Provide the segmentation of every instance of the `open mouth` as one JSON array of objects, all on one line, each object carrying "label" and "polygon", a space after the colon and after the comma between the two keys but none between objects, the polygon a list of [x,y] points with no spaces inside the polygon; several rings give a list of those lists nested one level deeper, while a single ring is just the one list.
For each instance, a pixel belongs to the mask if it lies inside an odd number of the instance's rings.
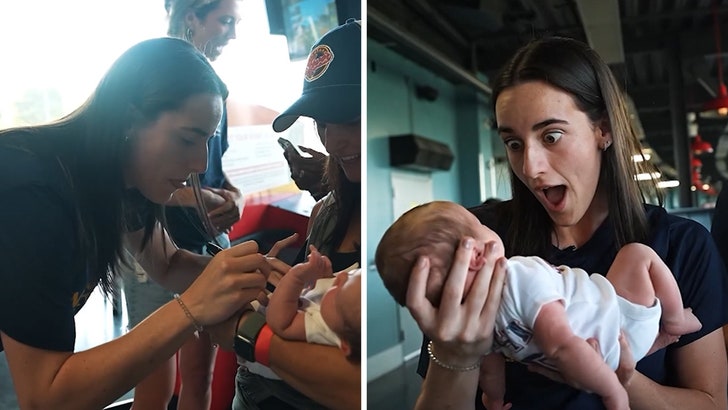
[{"label": "open mouth", "polygon": [[548,207],[552,209],[558,208],[563,202],[565,197],[566,191],[566,187],[563,185],[558,185],[550,187],[541,189],[541,191]]}]

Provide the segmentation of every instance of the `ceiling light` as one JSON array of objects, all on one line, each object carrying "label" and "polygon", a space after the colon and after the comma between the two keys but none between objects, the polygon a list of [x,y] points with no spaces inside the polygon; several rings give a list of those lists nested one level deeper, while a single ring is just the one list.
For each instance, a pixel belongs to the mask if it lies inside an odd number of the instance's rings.
[{"label": "ceiling light", "polygon": [[636,175],[635,178],[637,181],[641,181],[652,180],[657,179],[661,177],[661,173],[657,172],[652,172],[654,173],[641,173]]},{"label": "ceiling light", "polygon": [[660,181],[657,183],[657,187],[660,188],[671,188],[678,187],[679,185],[679,181],[677,180],[669,180],[665,181]]},{"label": "ceiling light", "polygon": [[636,154],[634,155],[633,156],[633,162],[638,163],[644,161],[648,161],[651,159],[651,155],[649,154]]}]

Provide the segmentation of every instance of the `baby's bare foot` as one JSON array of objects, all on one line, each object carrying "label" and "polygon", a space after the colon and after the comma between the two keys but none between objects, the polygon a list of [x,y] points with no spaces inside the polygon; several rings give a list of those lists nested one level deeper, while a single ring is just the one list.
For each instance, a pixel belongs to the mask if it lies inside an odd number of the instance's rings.
[{"label": "baby's bare foot", "polygon": [[683,335],[695,332],[701,329],[702,325],[697,317],[692,312],[692,308],[685,308],[682,315],[675,317],[662,317],[662,327],[665,332],[672,335]]}]

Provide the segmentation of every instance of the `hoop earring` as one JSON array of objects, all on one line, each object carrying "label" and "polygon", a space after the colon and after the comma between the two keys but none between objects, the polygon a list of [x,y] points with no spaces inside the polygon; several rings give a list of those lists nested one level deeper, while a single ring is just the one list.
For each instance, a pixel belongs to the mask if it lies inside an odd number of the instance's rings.
[{"label": "hoop earring", "polygon": [[611,143],[611,140],[606,140],[602,149],[602,151],[606,152],[606,150],[610,147]]},{"label": "hoop earring", "polygon": [[184,39],[189,42],[191,43],[192,41],[192,37],[194,33],[190,27],[187,27],[184,33]]}]

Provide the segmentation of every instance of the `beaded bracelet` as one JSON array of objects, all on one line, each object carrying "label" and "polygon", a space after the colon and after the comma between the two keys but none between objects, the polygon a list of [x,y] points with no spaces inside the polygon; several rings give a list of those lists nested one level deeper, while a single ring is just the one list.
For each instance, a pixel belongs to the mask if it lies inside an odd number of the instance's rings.
[{"label": "beaded bracelet", "polygon": [[203,326],[199,324],[182,300],[179,294],[175,293],[173,296],[183,310],[185,314],[190,320],[197,331],[198,332],[203,332],[204,330]]},{"label": "beaded bracelet", "polygon": [[427,346],[427,351],[429,356],[433,362],[439,366],[448,370],[460,372],[465,372],[475,370],[480,368],[480,360],[469,366],[463,367],[456,366],[445,363],[435,356],[433,348],[433,343],[431,339]]}]

